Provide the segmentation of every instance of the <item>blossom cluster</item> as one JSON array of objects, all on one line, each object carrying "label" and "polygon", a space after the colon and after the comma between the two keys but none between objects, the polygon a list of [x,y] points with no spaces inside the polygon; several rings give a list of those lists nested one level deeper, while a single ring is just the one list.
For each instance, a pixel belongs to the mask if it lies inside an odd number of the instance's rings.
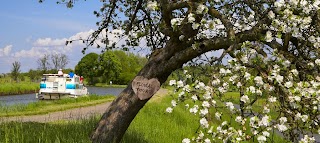
[{"label": "blossom cluster", "polygon": [[[197,137],[184,139],[184,142],[188,141],[203,142],[214,142],[218,140],[225,141],[229,140],[235,142],[239,142],[248,140],[255,138],[260,142],[266,142],[272,138],[274,130],[280,131],[283,135],[288,135],[296,130],[302,130],[301,134],[306,133],[312,129],[312,131],[318,131],[319,127],[317,115],[319,115],[320,107],[320,77],[316,77],[308,79],[300,79],[302,75],[290,61],[279,54],[276,49],[269,54],[274,56],[266,59],[254,49],[250,48],[250,43],[244,42],[245,47],[240,50],[235,52],[238,56],[229,60],[227,66],[219,68],[217,72],[213,73],[211,84],[207,85],[202,82],[197,80],[193,82],[189,80],[191,76],[187,73],[184,80],[170,80],[169,85],[175,87],[174,94],[176,98],[171,102],[172,106],[167,108],[167,113],[172,113],[177,105],[191,99],[193,104],[186,104],[187,111],[199,117],[200,130]],[[236,87],[238,91],[242,91],[238,98],[238,102],[222,100],[228,93],[231,87]],[[309,61],[309,65],[313,65],[308,69],[318,73],[319,65],[319,59],[314,59]],[[223,114],[230,114],[235,115],[231,119],[225,120]],[[311,141],[313,138],[307,136],[300,141],[306,140]],[[258,62],[261,68],[252,68],[252,65],[256,65]],[[245,125],[249,125],[248,129]],[[237,125],[232,127],[236,123]]]}]

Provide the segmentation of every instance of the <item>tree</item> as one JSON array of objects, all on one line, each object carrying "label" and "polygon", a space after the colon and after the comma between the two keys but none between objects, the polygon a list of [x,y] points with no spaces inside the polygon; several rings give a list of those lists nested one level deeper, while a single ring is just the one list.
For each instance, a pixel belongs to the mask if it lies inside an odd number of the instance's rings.
[{"label": "tree", "polygon": [[135,76],[144,65],[146,62],[146,58],[144,58],[129,52],[126,52],[118,50],[114,50],[113,52],[121,62],[121,71],[118,78],[114,80],[114,83],[117,84],[128,84]]},{"label": "tree", "polygon": [[64,69],[67,64],[69,63],[69,59],[68,59],[67,55],[63,54],[59,54],[55,53],[57,54],[52,54],[51,57],[52,65],[55,70],[62,69]]},{"label": "tree", "polygon": [[[116,48],[116,42],[110,40],[109,36],[101,37],[102,32],[123,29],[125,30],[119,33],[119,37],[127,37],[125,46],[129,48],[136,48],[140,41],[146,41],[146,45],[151,48],[152,52],[147,63],[137,74],[138,78],[157,79],[162,85],[174,70],[181,68],[187,62],[209,51],[223,50],[221,56],[213,57],[209,63],[221,61],[227,55],[232,57],[237,66],[250,67],[259,72],[256,79],[260,83],[268,83],[274,90],[273,95],[282,95],[270,97],[272,101],[279,101],[280,116],[291,120],[277,119],[276,126],[287,132],[284,128],[288,121],[292,125],[297,125],[304,113],[309,120],[308,128],[319,129],[318,119],[313,117],[319,112],[313,110],[312,102],[317,103],[318,94],[306,92],[293,92],[287,88],[290,83],[284,88],[283,81],[294,81],[299,88],[295,91],[308,90],[304,87],[310,88],[310,83],[317,81],[318,68],[315,64],[320,64],[319,55],[320,40],[319,36],[320,30],[319,0],[305,0],[297,1],[293,0],[288,2],[272,0],[268,1],[262,0],[253,1],[247,0],[231,0],[227,1],[221,0],[208,1],[204,0],[174,1],[165,0],[149,1],[138,0],[134,1],[103,1],[103,8],[93,14],[103,19],[96,24],[100,26],[88,39],[83,40],[89,46],[103,47],[96,44],[98,39],[109,49]],[[139,98],[133,89],[133,83],[129,83],[127,87],[108,108],[97,125],[96,129],[92,135],[92,142],[120,142],[121,138],[135,116],[148,100]],[[291,141],[296,141],[296,129],[302,131],[301,125],[290,129],[287,135]],[[292,100],[292,94],[296,94],[303,98],[301,104],[294,99],[294,104],[290,104]],[[68,7],[72,7],[75,1],[71,0],[66,2]],[[221,74],[230,74],[229,70],[221,69]],[[293,78],[286,69],[294,70],[290,73],[298,76]],[[202,117],[201,122],[206,123],[208,117]],[[264,58],[269,60],[265,62],[273,66],[262,64]],[[252,120],[259,122],[263,118],[257,117]],[[219,92],[223,92],[227,86],[226,84]],[[259,139],[263,141],[266,137],[261,135]],[[234,139],[227,136],[222,139]],[[294,115],[301,115],[295,120]],[[249,53],[255,49],[254,55]],[[208,124],[203,124],[205,129]],[[268,58],[271,54],[274,58]],[[180,81],[178,85],[183,85]],[[240,89],[240,93],[245,92]],[[233,107],[231,103],[228,107]],[[257,128],[262,130],[259,125]]]},{"label": "tree", "polygon": [[37,70],[30,69],[28,73],[28,77],[29,76],[31,81],[34,82],[38,77],[39,76]]},{"label": "tree", "polygon": [[78,63],[75,68],[75,73],[89,79],[89,84],[94,84],[94,77],[98,76],[97,75],[98,63],[98,59],[99,55],[95,53],[90,53],[86,55],[78,62]]},{"label": "tree", "polygon": [[49,57],[49,55],[45,54],[43,54],[45,55],[37,60],[38,65],[38,69],[42,71],[43,74],[47,72],[50,68]]},{"label": "tree", "polygon": [[19,74],[20,76],[20,71],[21,63],[17,61],[16,61],[12,63],[11,78],[16,82],[18,82]]},{"label": "tree", "polygon": [[114,52],[108,50],[101,55],[99,65],[98,72],[99,70],[99,75],[102,75],[107,81],[107,82],[115,80],[119,78],[120,73],[122,69],[121,70],[121,65],[120,61],[116,55],[115,56]]}]

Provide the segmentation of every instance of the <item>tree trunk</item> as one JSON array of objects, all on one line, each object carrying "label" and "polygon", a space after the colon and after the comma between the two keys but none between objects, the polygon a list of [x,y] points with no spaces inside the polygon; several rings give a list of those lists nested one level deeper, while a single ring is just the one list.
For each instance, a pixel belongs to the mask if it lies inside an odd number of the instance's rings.
[{"label": "tree trunk", "polygon": [[[134,92],[132,88],[132,81],[120,94],[117,99],[116,98],[108,108],[101,118],[96,128],[91,137],[93,142],[105,142],[112,143],[116,142],[116,143],[120,142],[125,132],[129,126],[132,121],[138,113],[141,108],[145,105],[150,98],[144,100],[140,100]],[[148,62],[138,74],[137,76],[141,76],[148,79],[155,78],[159,81],[161,85],[166,81],[167,77],[171,74],[173,70],[177,69],[182,66],[184,62],[174,62],[169,60],[172,56],[173,51],[169,50],[165,51],[165,49],[161,49],[161,50],[154,52]],[[168,44],[166,47],[170,46],[175,47],[179,44],[175,45]]]}]

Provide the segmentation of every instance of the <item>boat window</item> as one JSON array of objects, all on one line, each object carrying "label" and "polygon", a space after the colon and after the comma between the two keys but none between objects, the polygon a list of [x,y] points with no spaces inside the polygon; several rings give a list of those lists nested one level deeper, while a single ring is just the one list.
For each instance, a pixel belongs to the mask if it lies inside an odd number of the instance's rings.
[{"label": "boat window", "polygon": [[41,81],[46,81],[46,77],[45,76],[41,78]]},{"label": "boat window", "polygon": [[47,77],[47,81],[50,82],[54,82],[55,78],[53,77]]},{"label": "boat window", "polygon": [[66,81],[71,81],[73,79],[67,78]]}]

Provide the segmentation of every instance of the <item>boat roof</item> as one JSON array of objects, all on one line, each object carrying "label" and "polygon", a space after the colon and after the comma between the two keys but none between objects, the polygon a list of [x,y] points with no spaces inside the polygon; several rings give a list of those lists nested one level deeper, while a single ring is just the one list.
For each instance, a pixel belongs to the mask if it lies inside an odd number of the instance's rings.
[{"label": "boat roof", "polygon": [[49,76],[61,76],[58,74],[44,74],[42,75]]}]

